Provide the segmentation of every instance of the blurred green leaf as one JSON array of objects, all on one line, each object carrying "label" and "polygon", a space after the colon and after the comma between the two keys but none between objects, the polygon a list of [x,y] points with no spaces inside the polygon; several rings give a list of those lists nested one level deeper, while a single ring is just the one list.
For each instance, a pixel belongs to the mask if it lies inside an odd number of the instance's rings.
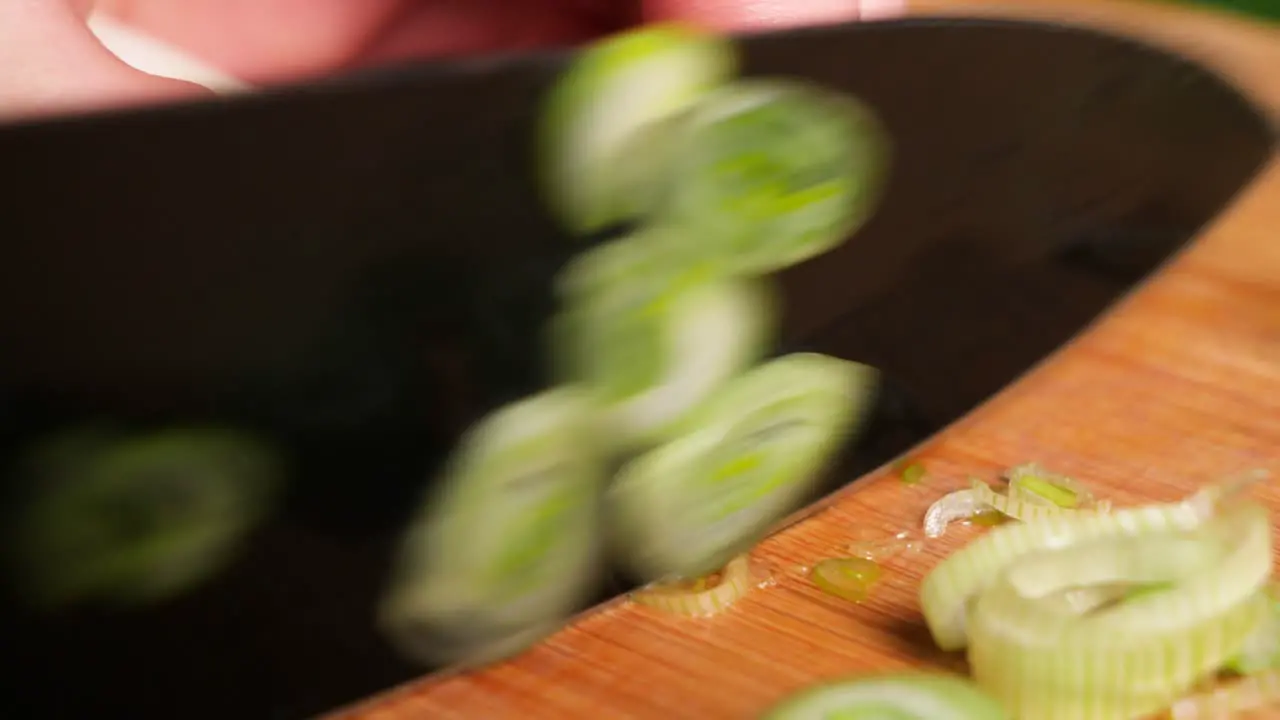
[{"label": "blurred green leaf", "polygon": [[1184,3],[1218,8],[1272,20],[1280,20],[1280,0],[1177,0]]}]

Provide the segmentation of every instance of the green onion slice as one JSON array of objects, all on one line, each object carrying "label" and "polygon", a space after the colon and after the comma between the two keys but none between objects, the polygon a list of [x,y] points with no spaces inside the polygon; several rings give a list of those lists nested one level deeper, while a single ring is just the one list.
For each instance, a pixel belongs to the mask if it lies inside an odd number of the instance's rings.
[{"label": "green onion slice", "polygon": [[[406,654],[426,662],[454,662],[499,639],[522,636],[531,626],[544,626],[567,617],[589,592],[600,557],[595,510],[605,473],[591,431],[592,407],[582,392],[568,387],[550,390],[499,409],[472,428],[463,439],[433,495],[403,541],[392,584],[380,610],[383,629]],[[435,632],[451,641],[429,642]]]},{"label": "green onion slice", "polygon": [[945,534],[947,527],[954,522],[972,518],[991,507],[981,500],[973,488],[951,492],[933,503],[926,512],[923,524],[924,534],[929,538],[938,538]]},{"label": "green onion slice", "polygon": [[652,207],[666,171],[672,122],[710,91],[736,74],[737,54],[729,40],[677,24],[656,24],[619,34],[596,43],[579,54],[549,92],[539,131],[539,165],[547,200],[566,226],[575,233],[588,234],[639,216]]},{"label": "green onion slice", "polygon": [[945,675],[905,674],[863,678],[820,685],[792,696],[765,713],[760,720],[1011,720],[1011,716],[996,702],[971,683],[961,678]]},{"label": "green onion slice", "polygon": [[623,450],[643,449],[676,435],[691,412],[725,382],[757,360],[768,344],[775,319],[771,290],[767,280],[723,278],[703,263],[684,263],[666,233],[651,231],[605,244],[583,254],[566,269],[560,281],[566,308],[553,322],[553,350],[561,375],[592,390],[601,409],[602,438]]},{"label": "green onion slice", "polygon": [[966,648],[975,680],[1015,716],[1051,720],[1099,720],[1136,718],[1167,709],[1240,652],[1270,610],[1266,589],[1271,571],[1271,530],[1266,509],[1236,497],[1243,484],[1205,490],[1183,502],[1100,513],[1054,513],[1027,523],[997,528],[946,559],[923,580],[920,601],[934,640],[946,651]]},{"label": "green onion slice", "polygon": [[931,505],[925,516],[924,529],[927,537],[935,538],[943,535],[950,523],[960,520],[976,520],[988,513],[994,513],[1023,522],[1032,521],[1051,515],[1066,512],[1109,512],[1111,506],[1108,501],[1098,501],[1084,486],[1065,476],[1048,473],[1035,464],[1028,464],[1012,468],[1006,475],[1009,484],[1004,494],[977,478],[970,478],[970,488],[948,494]]},{"label": "green onion slice", "polygon": [[691,617],[709,617],[721,613],[743,596],[755,583],[748,555],[740,555],[728,563],[723,570],[692,580],[680,580],[663,583],[655,583],[632,593],[631,597],[636,603],[674,614]]},{"label": "green onion slice", "polygon": [[658,220],[690,231],[688,237],[731,270],[748,273],[769,273],[801,262],[833,249],[868,219],[878,202],[888,169],[888,140],[876,117],[858,101],[806,84],[780,79],[750,79],[727,85],[707,96],[675,131],[676,160]]},{"label": "green onion slice", "polygon": [[1258,630],[1249,637],[1238,656],[1227,665],[1228,670],[1244,675],[1273,670],[1280,670],[1280,590],[1274,582],[1268,589],[1268,596],[1270,600],[1270,612],[1266,614]]},{"label": "green onion slice", "polygon": [[94,598],[129,604],[166,600],[205,580],[229,563],[247,533],[264,518],[281,480],[277,458],[255,440],[232,431],[217,429],[172,429],[130,438],[85,435],[54,442],[38,453],[33,483],[37,493],[21,519],[17,547],[25,588],[35,602],[51,606]]},{"label": "green onion slice", "polygon": [[819,478],[820,473],[858,427],[874,393],[878,373],[864,365],[821,355],[800,353],[781,357],[759,366],[730,381],[692,417],[690,432],[624,465],[607,496],[621,547],[632,567],[642,578],[696,577],[721,566],[789,512]]},{"label": "green onion slice", "polygon": [[1048,472],[1034,462],[1011,468],[1005,475],[1009,486],[1008,493],[1010,497],[1020,502],[1047,506],[1050,505],[1065,509],[1073,509],[1106,511],[1109,507],[1109,503],[1097,500],[1089,490],[1080,483],[1064,475]]},{"label": "green onion slice", "polygon": [[[992,509],[1008,517],[1024,522],[1029,522],[1055,515],[1088,512],[1092,511],[1083,509],[1069,509],[1047,499],[1045,495],[1030,492],[1019,487],[1011,486],[1007,495],[1000,493],[981,480],[974,477],[971,481],[971,490],[979,504]],[[1100,511],[1109,511],[1109,505],[1104,505]]]}]

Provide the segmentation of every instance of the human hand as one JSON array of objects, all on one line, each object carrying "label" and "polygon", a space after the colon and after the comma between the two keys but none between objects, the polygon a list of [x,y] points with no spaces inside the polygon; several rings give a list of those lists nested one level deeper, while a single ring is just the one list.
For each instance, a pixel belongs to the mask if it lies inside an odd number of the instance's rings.
[{"label": "human hand", "polygon": [[209,92],[196,84],[154,76],[135,70],[105,48],[86,24],[91,15],[113,18],[181,49],[224,73],[252,84],[269,84],[301,80],[340,71],[409,59],[574,44],[642,22],[682,20],[721,30],[746,30],[890,15],[900,10],[904,0],[2,0],[0,8],[0,119],[196,98]]}]

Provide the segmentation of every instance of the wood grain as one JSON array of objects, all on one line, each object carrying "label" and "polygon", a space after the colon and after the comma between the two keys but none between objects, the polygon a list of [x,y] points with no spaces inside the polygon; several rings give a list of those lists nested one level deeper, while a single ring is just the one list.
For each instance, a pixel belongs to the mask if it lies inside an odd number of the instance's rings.
[{"label": "wood grain", "polygon": [[[589,616],[517,659],[480,672],[420,681],[334,717],[388,720],[419,718],[749,718],[783,696],[815,681],[871,671],[946,666],[949,661],[931,649],[916,604],[919,580],[939,559],[978,532],[964,527],[914,553],[889,561],[881,586],[866,604],[850,605],[816,591],[803,569],[863,538],[917,528],[927,505],[971,474],[992,475],[1003,467],[1032,459],[1086,481],[1119,504],[1176,498],[1224,474],[1255,467],[1280,470],[1280,162],[1276,159],[1190,251],[1063,351],[973,414],[926,443],[914,455],[927,464],[930,480],[908,488],[885,470],[825,511],[762,542],[753,556],[774,570],[776,586],[753,592],[728,613],[708,620],[676,620],[624,602]],[[1130,3],[1017,0],[1017,4],[916,0],[913,11],[1064,19],[1115,29],[1173,47],[1221,71],[1280,119],[1280,29],[1188,9]],[[1272,508],[1280,511],[1280,488],[1262,491]]]}]

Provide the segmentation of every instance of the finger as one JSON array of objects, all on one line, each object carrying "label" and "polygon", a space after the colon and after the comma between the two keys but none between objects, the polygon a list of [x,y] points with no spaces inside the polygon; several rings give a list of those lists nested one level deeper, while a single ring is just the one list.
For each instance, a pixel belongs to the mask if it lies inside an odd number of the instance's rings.
[{"label": "finger", "polygon": [[472,0],[462,3],[421,1],[408,3],[398,18],[386,24],[383,31],[368,44],[360,59],[362,63],[497,51],[514,51],[578,44],[607,30],[605,15],[594,12],[598,8],[580,0]]},{"label": "finger", "polygon": [[403,0],[99,0],[96,9],[126,24],[177,47],[235,77],[251,82],[266,82],[306,75],[338,64],[355,54],[384,20],[392,15]]},{"label": "finger", "polygon": [[644,12],[646,21],[684,21],[721,31],[758,30],[846,21],[864,18],[893,16],[901,12],[904,4],[903,0],[644,0]]},{"label": "finger", "polygon": [[203,89],[191,84],[152,76],[132,69],[106,50],[94,37],[83,21],[89,3],[80,0],[4,0],[0,2],[0,103],[0,118],[11,119],[56,113],[151,103],[169,99],[204,95]]},{"label": "finger", "polygon": [[599,0],[99,0],[99,9],[122,21],[185,50],[229,74],[254,83],[270,83],[311,77],[339,68],[400,59],[572,43],[592,35],[600,8],[624,4]]}]

